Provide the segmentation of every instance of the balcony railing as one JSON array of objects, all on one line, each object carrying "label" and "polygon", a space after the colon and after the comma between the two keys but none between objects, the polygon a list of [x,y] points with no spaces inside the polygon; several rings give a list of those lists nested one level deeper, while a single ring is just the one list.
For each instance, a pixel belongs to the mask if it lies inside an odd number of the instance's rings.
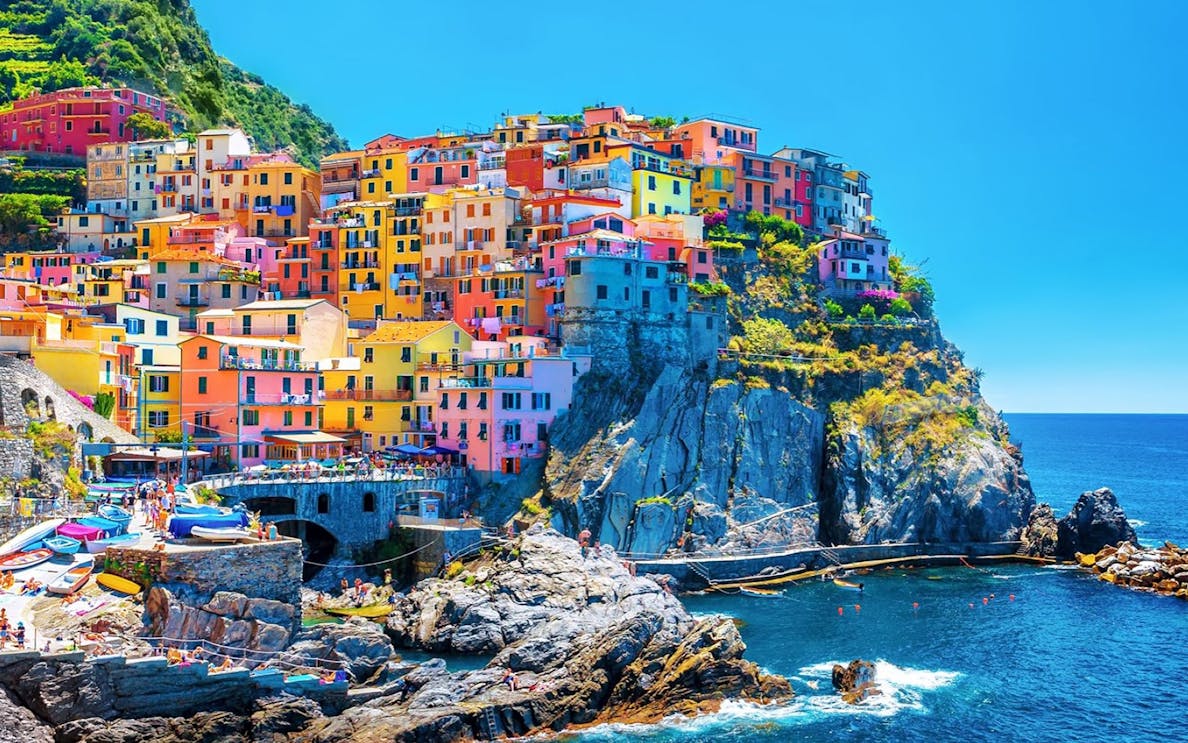
[{"label": "balcony railing", "polygon": [[520,377],[463,377],[452,379],[444,379],[440,381],[440,388],[447,389],[492,388],[515,389],[532,389],[532,379]]},{"label": "balcony railing", "polygon": [[771,171],[757,170],[749,168],[745,168],[743,172],[744,177],[756,179],[769,180],[775,181],[778,177],[777,172]]},{"label": "balcony railing", "polygon": [[361,178],[377,178],[381,176],[381,169],[367,169],[362,171]]},{"label": "balcony railing", "polygon": [[412,401],[412,390],[386,390],[344,389],[346,390],[327,391],[323,392],[325,400],[376,401]]},{"label": "balcony railing", "polygon": [[209,306],[211,300],[207,297],[194,297],[185,296],[176,298],[176,305],[183,307],[202,307]]},{"label": "balcony railing", "polygon": [[242,403],[246,405],[281,405],[314,406],[323,404],[317,394],[270,393],[266,394],[255,393],[253,394],[244,394]]},{"label": "balcony railing", "polygon": [[231,355],[223,355],[220,359],[220,369],[231,369],[261,371],[314,372],[318,370],[316,362],[310,362],[275,360],[263,360]]},{"label": "balcony railing", "polygon": [[381,265],[378,260],[367,260],[365,261],[345,261],[340,264],[340,267],[344,269],[354,269],[377,268]]}]

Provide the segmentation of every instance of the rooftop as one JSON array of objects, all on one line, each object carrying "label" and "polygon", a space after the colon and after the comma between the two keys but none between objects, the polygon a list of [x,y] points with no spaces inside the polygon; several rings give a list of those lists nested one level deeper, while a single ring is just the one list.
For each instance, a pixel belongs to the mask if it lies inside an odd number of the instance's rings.
[{"label": "rooftop", "polygon": [[400,342],[405,343],[418,341],[453,324],[451,320],[443,321],[416,321],[384,323],[375,331],[363,339],[363,343],[386,342]]},{"label": "rooftop", "polygon": [[283,299],[279,300],[259,300],[241,305],[236,309],[241,311],[272,310],[305,309],[321,303],[326,303],[325,299]]},{"label": "rooftop", "polygon": [[199,334],[180,342],[179,345],[201,338],[209,339],[224,345],[297,350],[303,350],[302,346],[284,341],[249,337],[234,337],[215,335]]}]

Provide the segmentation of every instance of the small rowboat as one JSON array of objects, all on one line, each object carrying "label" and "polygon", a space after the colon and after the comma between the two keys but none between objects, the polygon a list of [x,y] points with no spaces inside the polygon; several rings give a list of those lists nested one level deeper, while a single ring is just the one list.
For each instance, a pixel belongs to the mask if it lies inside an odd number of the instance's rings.
[{"label": "small rowboat", "polygon": [[63,595],[69,595],[79,590],[85,585],[93,570],[93,563],[85,562],[69,570],[48,584],[47,592]]},{"label": "small rowboat", "polygon": [[82,542],[76,539],[59,535],[59,536],[48,537],[43,540],[43,544],[57,554],[64,555],[69,555],[77,553],[82,546]]},{"label": "small rowboat", "polygon": [[0,545],[0,556],[19,552],[53,534],[58,527],[65,523],[65,519],[58,518],[48,520],[27,528],[12,538]]},{"label": "small rowboat", "polygon": [[96,509],[99,516],[108,520],[114,522],[118,525],[118,531],[121,533],[125,531],[132,520],[132,514],[120,507],[112,504],[103,504]]},{"label": "small rowboat", "polygon": [[840,579],[834,579],[833,584],[839,588],[846,590],[861,591],[863,590],[863,583],[856,583]]},{"label": "small rowboat", "polygon": [[765,588],[757,587],[740,587],[740,593],[749,595],[767,597],[777,596],[781,593],[776,589]]},{"label": "small rowboat", "polygon": [[0,558],[0,571],[17,571],[38,565],[50,559],[54,555],[53,550],[43,547],[27,551],[10,554]]},{"label": "small rowboat", "polygon": [[247,539],[257,539],[257,535],[245,528],[239,527],[214,527],[192,526],[190,535],[212,542],[235,542]]},{"label": "small rowboat", "polygon": [[132,581],[111,573],[103,572],[96,575],[96,582],[103,586],[118,592],[131,595],[141,592],[140,585]]},{"label": "small rowboat", "polygon": [[87,540],[86,545],[88,553],[95,554],[105,552],[109,546],[129,546],[141,540],[142,534],[138,532],[133,532],[114,536],[99,540]]},{"label": "small rowboat", "polygon": [[382,618],[387,616],[393,612],[395,607],[388,604],[373,604],[360,607],[333,607],[325,608],[324,611],[327,615],[346,617],[353,616],[374,619]]}]

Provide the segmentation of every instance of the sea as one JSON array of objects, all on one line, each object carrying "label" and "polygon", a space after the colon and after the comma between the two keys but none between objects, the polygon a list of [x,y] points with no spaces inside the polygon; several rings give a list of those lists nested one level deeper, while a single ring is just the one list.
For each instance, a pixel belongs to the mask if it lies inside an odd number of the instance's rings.
[{"label": "sea", "polygon": [[[582,741],[873,741],[1163,741],[1188,739],[1181,683],[1188,675],[1188,602],[1112,587],[1075,568],[1022,566],[879,571],[865,576],[862,594],[840,590],[829,583],[798,584],[772,596],[686,596],[685,605],[697,616],[719,614],[734,617],[748,646],[747,657],[770,671],[789,676],[797,695],[791,703],[770,708],[728,701],[719,713],[646,725],[602,725],[572,737]],[[1038,500],[1050,502],[1061,517],[1083,491],[1107,486],[1114,490],[1144,543],[1188,542],[1188,415],[1006,415],[1014,439],[1020,443]],[[882,694],[858,705],[845,705],[829,686],[832,665],[863,658],[875,662]]]}]

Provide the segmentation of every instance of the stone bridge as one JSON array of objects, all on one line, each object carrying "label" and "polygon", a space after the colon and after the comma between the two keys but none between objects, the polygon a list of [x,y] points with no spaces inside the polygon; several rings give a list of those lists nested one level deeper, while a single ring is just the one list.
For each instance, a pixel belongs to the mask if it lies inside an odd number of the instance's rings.
[{"label": "stone bridge", "polygon": [[468,493],[466,469],[449,468],[420,474],[386,471],[357,474],[325,473],[315,478],[281,474],[261,477],[240,474],[210,476],[202,481],[224,498],[224,505],[243,504],[249,511],[260,512],[262,521],[276,523],[279,533],[300,538],[306,543],[308,560],[319,560],[336,555],[348,557],[352,549],[367,547],[389,536],[389,527],[402,514],[416,514],[421,497],[427,495],[440,497],[441,516],[450,515],[464,503]]}]

